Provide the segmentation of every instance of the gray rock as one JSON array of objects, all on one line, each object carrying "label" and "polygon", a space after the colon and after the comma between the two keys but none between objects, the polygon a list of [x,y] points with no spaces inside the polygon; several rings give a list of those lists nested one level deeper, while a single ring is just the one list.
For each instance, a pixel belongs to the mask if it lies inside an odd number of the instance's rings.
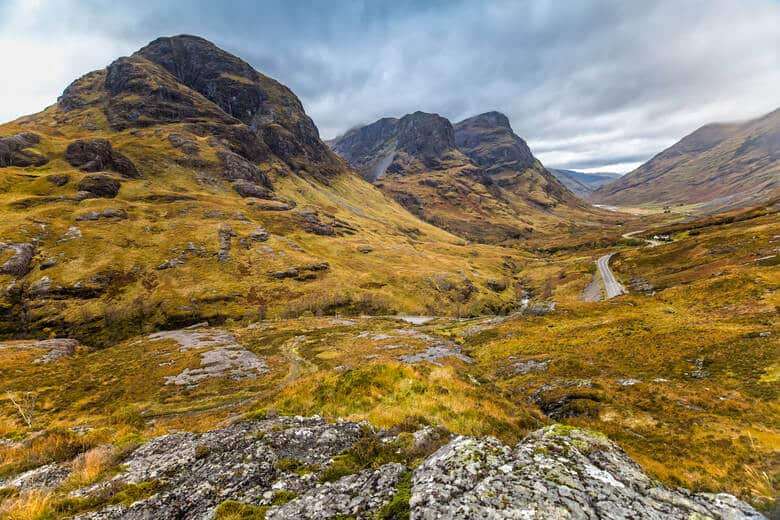
[{"label": "gray rock", "polygon": [[149,336],[151,341],[174,340],[179,344],[179,350],[183,352],[192,349],[204,349],[201,353],[201,366],[193,369],[188,368],[177,375],[166,377],[165,385],[195,386],[204,379],[215,377],[228,377],[234,380],[240,380],[248,378],[254,378],[269,372],[264,359],[251,352],[238,342],[234,336],[221,329],[211,329],[203,327],[192,327],[187,329],[174,330],[155,333]]},{"label": "gray rock", "polygon": [[25,472],[19,475],[5,479],[0,479],[0,488],[15,488],[22,492],[34,489],[47,489],[54,488],[64,482],[71,473],[71,464],[67,463],[54,463],[45,465]]},{"label": "gray rock", "polygon": [[31,243],[24,243],[8,244],[0,243],[0,253],[4,253],[10,251],[14,254],[0,266],[0,274],[5,274],[17,277],[25,276],[31,269],[32,260],[35,254],[35,246]]},{"label": "gray rock", "polygon": [[[162,491],[129,506],[111,506],[96,512],[76,517],[82,519],[120,519],[135,520],[159,518],[211,519],[218,504],[229,499],[259,505],[265,493],[281,488],[290,475],[274,466],[277,461],[287,458],[295,458],[308,464],[326,465],[335,456],[351,446],[361,435],[360,424],[345,422],[329,424],[318,417],[310,418],[279,418],[251,423],[242,423],[202,434],[176,433],[156,438],[138,448],[123,463],[124,471],[107,481],[75,491],[72,495],[83,497],[99,494],[112,486],[156,480],[161,483]],[[298,479],[299,489],[306,491],[319,483],[316,478]],[[358,496],[357,482],[352,497]]]},{"label": "gray rock", "polygon": [[241,179],[236,181],[232,185],[234,191],[244,198],[250,198],[269,199],[273,198],[272,192],[267,188],[258,185],[250,181]]},{"label": "gray rock", "polygon": [[252,241],[257,242],[262,242],[267,241],[270,235],[266,229],[261,226],[258,226],[250,233],[249,237]]},{"label": "gray rock", "polygon": [[546,371],[550,363],[550,360],[538,360],[530,359],[532,360],[520,361],[512,364],[509,370],[511,376],[523,375],[535,372]]},{"label": "gray rock", "polygon": [[225,262],[229,260],[230,256],[231,245],[232,237],[235,236],[231,226],[228,224],[223,224],[218,228],[218,233],[220,248],[217,255],[219,262]]},{"label": "gray rock", "polygon": [[257,166],[241,156],[228,150],[220,150],[217,154],[218,158],[223,162],[223,176],[227,179],[233,181],[237,181],[241,180],[271,189],[271,183],[265,173],[260,170]]},{"label": "gray rock", "polygon": [[191,138],[183,134],[175,132],[173,132],[168,135],[168,139],[171,145],[181,150],[187,155],[199,155],[200,149],[196,142]]},{"label": "gray rock", "polygon": [[411,519],[479,518],[498,519],[552,519],[683,519],[700,518],[759,519],[764,517],[748,505],[729,495],[693,494],[680,490],[670,490],[650,478],[615,444],[603,437],[589,432],[556,425],[534,432],[512,449],[491,438],[459,437],[437,451],[414,471],[411,504]]},{"label": "gray rock", "polygon": [[53,174],[46,177],[46,180],[58,187],[61,187],[67,184],[70,180],[68,176],[64,174]]},{"label": "gray rock", "polygon": [[83,172],[96,172],[110,170],[121,174],[126,177],[134,178],[140,176],[137,168],[129,158],[113,149],[111,144],[107,139],[97,138],[99,139],[78,140],[69,144],[66,150],[65,158],[71,166],[77,167]]},{"label": "gray rock", "polygon": [[301,497],[281,506],[269,509],[266,514],[266,520],[308,519],[315,520],[335,517],[339,515],[363,519],[372,518],[373,514],[394,495],[397,483],[407,470],[402,464],[390,463],[373,470],[369,469],[355,475],[346,476],[333,483],[327,483],[317,487]]}]

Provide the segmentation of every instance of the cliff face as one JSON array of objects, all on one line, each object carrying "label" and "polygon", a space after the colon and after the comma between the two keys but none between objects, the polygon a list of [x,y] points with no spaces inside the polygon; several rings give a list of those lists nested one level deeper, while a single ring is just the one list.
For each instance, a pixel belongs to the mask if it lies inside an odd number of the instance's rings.
[{"label": "cliff face", "polygon": [[501,242],[527,239],[552,233],[560,225],[576,225],[598,217],[542,166],[522,139],[513,132],[506,115],[491,111],[454,124],[439,115],[416,112],[399,118],[385,118],[368,125],[351,130],[331,143],[333,150],[344,158],[367,180],[372,182],[412,212],[431,223],[471,240],[483,242]]},{"label": "cliff face", "polygon": [[299,100],[287,87],[255,70],[241,59],[222,50],[202,38],[187,35],[157,39],[131,56],[117,59],[105,69],[87,74],[70,85],[59,99],[58,104],[63,113],[58,119],[59,124],[72,124],[84,119],[91,111],[103,114],[113,131],[186,122],[188,132],[197,135],[212,135],[220,138],[231,151],[252,162],[280,162],[285,169],[328,177],[344,169],[320,138],[316,126],[305,113]]}]

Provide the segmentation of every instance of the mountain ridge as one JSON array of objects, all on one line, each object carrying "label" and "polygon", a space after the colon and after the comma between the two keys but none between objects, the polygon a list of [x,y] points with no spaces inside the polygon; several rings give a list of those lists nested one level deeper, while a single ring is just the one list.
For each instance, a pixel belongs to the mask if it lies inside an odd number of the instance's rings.
[{"label": "mountain ridge", "polygon": [[780,108],[759,118],[737,123],[715,123],[702,126],[625,176],[597,190],[593,195],[594,201],[615,205],[660,204],[668,205],[687,204],[700,205],[700,210],[711,212],[753,205],[769,198],[780,190]]},{"label": "mountain ridge", "polygon": [[549,173],[533,155],[524,140],[514,133],[507,117],[499,112],[487,112],[453,124],[441,116],[418,111],[399,118],[382,118],[373,123],[353,129],[328,143],[367,180],[373,183],[413,213],[425,220],[470,240],[489,242],[502,242],[540,237],[558,225],[578,225],[600,217]]}]

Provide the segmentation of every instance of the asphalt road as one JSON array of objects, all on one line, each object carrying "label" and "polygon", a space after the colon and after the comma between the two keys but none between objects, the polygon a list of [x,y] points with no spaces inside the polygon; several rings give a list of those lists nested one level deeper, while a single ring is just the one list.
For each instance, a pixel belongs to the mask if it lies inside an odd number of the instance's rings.
[{"label": "asphalt road", "polygon": [[606,300],[626,293],[624,286],[618,282],[609,266],[609,262],[611,258],[615,253],[613,252],[599,258],[596,262],[599,271],[603,281],[606,294]]}]

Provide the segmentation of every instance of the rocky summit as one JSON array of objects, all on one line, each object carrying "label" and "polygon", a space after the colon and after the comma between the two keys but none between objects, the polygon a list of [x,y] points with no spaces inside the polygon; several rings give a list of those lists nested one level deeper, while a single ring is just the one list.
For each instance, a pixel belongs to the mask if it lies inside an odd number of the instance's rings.
[{"label": "rocky summit", "polygon": [[[728,494],[694,494],[682,489],[670,490],[647,476],[617,445],[591,432],[555,425],[532,433],[512,449],[493,438],[454,437],[431,428],[400,434],[371,429],[368,425],[351,422],[328,423],[318,417],[279,417],[238,424],[204,433],[175,433],[159,437],[120,456],[120,471],[102,481],[69,492],[71,508],[90,504],[98,510],[73,517],[82,520],[173,518],[203,519],[226,518],[225,511],[264,514],[265,519],[398,518],[405,508],[411,519],[425,520],[459,518],[532,519],[566,518],[729,519],[762,519],[762,514]],[[0,484],[18,486],[28,490],[56,485],[66,480],[78,461],[72,461],[33,470]],[[123,504],[113,498],[134,491],[135,499]]]},{"label": "rocky summit", "polygon": [[513,132],[506,115],[491,111],[454,124],[439,115],[419,111],[399,118],[384,118],[365,126],[353,129],[330,143],[334,151],[343,157],[364,177],[419,217],[463,237],[480,242],[505,242],[519,239],[530,240],[536,232],[546,236],[555,225],[580,225],[598,221],[605,217],[581,202],[547,171],[533,155],[525,142]]}]

